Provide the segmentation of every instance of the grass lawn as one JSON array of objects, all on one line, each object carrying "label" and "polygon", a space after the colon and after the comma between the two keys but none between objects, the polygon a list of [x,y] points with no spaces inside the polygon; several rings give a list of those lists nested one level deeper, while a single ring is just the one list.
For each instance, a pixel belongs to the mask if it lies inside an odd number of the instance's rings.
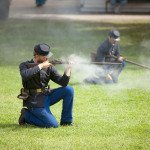
[{"label": "grass lawn", "polygon": [[[82,73],[74,71],[70,83],[75,89],[74,115],[74,123],[79,126],[67,127],[60,127],[56,129],[44,129],[28,125],[23,127],[18,126],[18,119],[22,106],[22,102],[16,98],[21,88],[21,81],[18,69],[19,63],[28,59],[32,58],[33,51],[33,47],[35,44],[44,42],[50,44],[55,58],[66,57],[73,53],[90,59],[89,56],[90,52],[96,50],[99,45],[106,37],[109,30],[116,27],[121,33],[121,44],[122,54],[129,59],[150,66],[150,22],[135,23],[130,21],[130,23],[98,23],[67,21],[54,21],[32,20],[8,20],[10,21],[0,23],[0,102],[0,150],[11,149],[17,150],[36,149],[43,149],[47,150],[54,149],[62,149],[66,150],[79,149],[85,149],[89,150],[94,149],[122,150],[126,149],[137,150],[139,149],[148,150],[150,146],[150,112],[149,108],[150,104],[150,81],[149,70],[144,69],[128,64],[122,73],[119,79],[119,83],[114,85],[88,85],[80,84]],[[53,113],[58,121],[60,120],[61,108],[61,102],[51,107]],[[51,82],[51,87],[57,87],[59,86]],[[63,66],[57,68],[62,72]]]}]

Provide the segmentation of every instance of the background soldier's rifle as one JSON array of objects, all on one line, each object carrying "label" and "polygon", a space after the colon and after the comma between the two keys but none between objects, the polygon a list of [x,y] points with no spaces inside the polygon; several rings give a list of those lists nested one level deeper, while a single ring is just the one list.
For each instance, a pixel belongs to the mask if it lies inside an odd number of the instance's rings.
[{"label": "background soldier's rifle", "polygon": [[[150,67],[148,66],[143,65],[132,61],[127,59],[125,59],[125,61],[131,64],[141,67],[146,69],[150,69]],[[96,57],[96,53],[95,52],[91,52],[91,60],[92,62],[95,61]],[[111,57],[117,59],[117,57],[113,55],[109,55],[106,57]]]},{"label": "background soldier's rifle", "polygon": [[[148,66],[146,66],[142,64],[137,63],[127,59],[124,59],[125,61],[131,64],[141,67],[146,69],[150,69],[150,67]],[[117,57],[113,55],[110,55],[110,57],[118,59],[117,58]]]}]

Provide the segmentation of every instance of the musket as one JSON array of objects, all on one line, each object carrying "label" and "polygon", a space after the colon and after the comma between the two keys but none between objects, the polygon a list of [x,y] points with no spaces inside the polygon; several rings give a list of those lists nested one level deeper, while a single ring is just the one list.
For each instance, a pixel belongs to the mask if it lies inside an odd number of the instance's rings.
[{"label": "musket", "polygon": [[[52,64],[52,65],[63,64],[63,62],[59,60],[52,60],[48,62]],[[38,63],[28,63],[27,66],[28,68],[32,68],[40,64]]]},{"label": "musket", "polygon": [[[131,64],[141,67],[146,69],[150,69],[150,67],[149,66],[145,66],[145,65],[134,62],[127,59],[124,59],[125,61]],[[118,59],[117,58],[117,57],[113,55],[108,56],[114,58]]]},{"label": "musket", "polygon": [[[101,65],[121,65],[123,63],[117,62],[91,62],[88,64]],[[86,64],[87,64],[87,63],[86,62]]]},{"label": "musket", "polygon": [[[113,62],[78,62],[80,63],[76,62],[78,63],[75,62],[75,64],[86,65],[92,65],[90,64],[97,65],[121,65],[121,63]],[[65,64],[69,64],[69,61],[56,60],[52,60],[48,62],[51,63],[53,65]],[[29,68],[33,68],[33,67],[38,65],[38,63],[28,63],[27,66]]]}]

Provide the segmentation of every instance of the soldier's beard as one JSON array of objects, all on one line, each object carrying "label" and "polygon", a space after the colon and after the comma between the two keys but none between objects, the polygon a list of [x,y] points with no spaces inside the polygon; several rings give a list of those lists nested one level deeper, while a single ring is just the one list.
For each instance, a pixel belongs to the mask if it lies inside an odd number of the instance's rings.
[{"label": "soldier's beard", "polygon": [[34,58],[34,60],[33,58],[34,62],[39,64],[45,62],[41,60],[38,60]]},{"label": "soldier's beard", "polygon": [[37,63],[42,63],[46,61],[48,60],[46,59],[42,60],[44,59],[36,59]]},{"label": "soldier's beard", "polygon": [[45,61],[38,60],[37,63],[40,64],[38,63],[43,63]]}]

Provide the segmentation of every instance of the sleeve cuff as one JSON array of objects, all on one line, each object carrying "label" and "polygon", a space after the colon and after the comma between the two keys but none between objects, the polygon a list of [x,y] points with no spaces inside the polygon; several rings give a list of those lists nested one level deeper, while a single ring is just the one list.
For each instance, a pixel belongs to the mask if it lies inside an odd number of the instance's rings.
[{"label": "sleeve cuff", "polygon": [[38,66],[41,71],[42,68],[39,64]]}]

